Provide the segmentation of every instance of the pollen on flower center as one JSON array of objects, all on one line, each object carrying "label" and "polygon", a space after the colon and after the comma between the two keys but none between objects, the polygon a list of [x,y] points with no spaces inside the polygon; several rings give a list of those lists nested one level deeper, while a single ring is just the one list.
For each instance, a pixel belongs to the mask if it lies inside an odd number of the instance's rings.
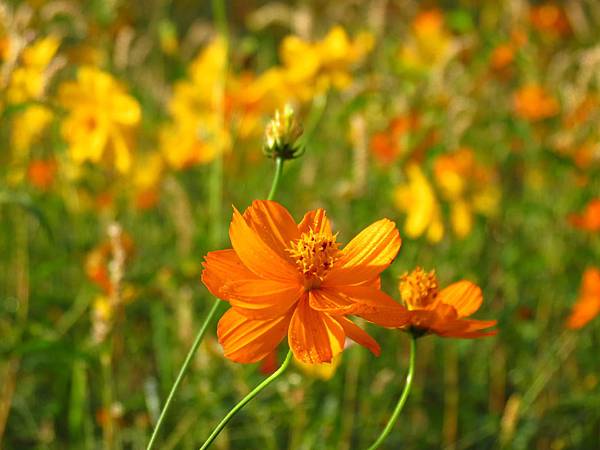
[{"label": "pollen on flower center", "polygon": [[401,297],[406,306],[409,310],[420,309],[425,309],[431,306],[435,303],[438,293],[438,282],[434,270],[426,273],[422,268],[418,267],[410,273],[406,273],[401,276],[399,288]]},{"label": "pollen on flower center", "polygon": [[340,255],[339,245],[336,241],[336,235],[332,235],[323,233],[316,233],[311,229],[308,233],[303,233],[299,239],[290,243],[290,247],[287,251],[295,262],[297,266],[304,276],[308,283],[307,287],[313,287],[322,281]]}]

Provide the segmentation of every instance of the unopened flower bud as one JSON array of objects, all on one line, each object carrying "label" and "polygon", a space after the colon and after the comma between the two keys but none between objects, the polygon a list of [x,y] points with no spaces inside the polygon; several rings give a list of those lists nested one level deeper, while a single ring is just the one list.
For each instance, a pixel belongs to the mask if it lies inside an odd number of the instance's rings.
[{"label": "unopened flower bud", "polygon": [[304,150],[297,142],[303,131],[302,127],[296,119],[295,114],[290,105],[286,105],[282,112],[276,111],[274,117],[266,127],[264,152],[266,156],[272,158],[293,159],[302,155]]}]

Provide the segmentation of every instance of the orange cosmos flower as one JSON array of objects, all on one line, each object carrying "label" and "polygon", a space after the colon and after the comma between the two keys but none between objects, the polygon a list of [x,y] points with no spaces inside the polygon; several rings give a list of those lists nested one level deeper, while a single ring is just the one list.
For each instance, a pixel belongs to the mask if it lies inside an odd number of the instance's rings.
[{"label": "orange cosmos flower", "polygon": [[582,327],[597,316],[600,312],[600,269],[593,267],[587,269],[584,274],[579,298],[574,306],[571,314],[567,320],[566,327],[573,329],[578,329]]},{"label": "orange cosmos flower", "polygon": [[596,232],[600,231],[600,198],[596,198],[590,202],[581,214],[572,214],[569,218],[569,220],[574,227],[588,231]]},{"label": "orange cosmos flower", "polygon": [[519,89],[515,94],[513,100],[515,112],[520,117],[527,120],[536,121],[548,118],[556,115],[559,111],[559,105],[556,99],[539,85],[534,84],[527,85]]},{"label": "orange cosmos flower", "polygon": [[487,330],[496,324],[496,320],[480,321],[466,318],[478,310],[482,303],[482,293],[480,288],[472,282],[464,280],[454,283],[440,291],[437,279],[433,270],[429,273],[418,267],[414,271],[401,277],[399,287],[402,300],[408,309],[408,319],[399,316],[399,323],[396,327],[404,329],[418,336],[432,333],[443,337],[474,338],[495,335],[498,330]]},{"label": "orange cosmos flower", "polygon": [[28,178],[32,185],[41,190],[48,190],[54,181],[57,167],[55,162],[52,160],[32,160],[29,165],[27,172]]},{"label": "orange cosmos flower", "polygon": [[394,223],[386,219],[379,220],[362,231],[341,250],[337,241],[337,234],[333,234],[324,209],[309,211],[298,225],[284,207],[274,201],[255,201],[242,215],[235,208],[229,232],[233,249],[210,252],[205,258],[202,280],[212,294],[230,303],[231,307],[219,321],[217,333],[226,357],[237,362],[246,363],[257,362],[269,355],[287,335],[289,346],[297,359],[309,364],[329,362],[343,350],[346,336],[379,355],[379,345],[365,332],[344,316],[352,313],[384,326],[392,324],[390,317],[394,316],[396,322],[406,315],[405,309],[379,289],[379,275],[394,259],[401,245],[399,234]]},{"label": "orange cosmos flower", "polygon": [[530,12],[530,19],[531,23],[538,31],[558,37],[567,35],[571,32],[571,27],[567,16],[564,10],[556,4],[550,3],[546,3],[532,8]]}]

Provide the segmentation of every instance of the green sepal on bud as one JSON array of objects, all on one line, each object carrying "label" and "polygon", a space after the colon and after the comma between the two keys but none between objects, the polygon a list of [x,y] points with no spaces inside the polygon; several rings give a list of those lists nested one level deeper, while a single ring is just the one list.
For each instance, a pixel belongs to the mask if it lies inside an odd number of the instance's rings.
[{"label": "green sepal on bud", "polygon": [[298,158],[304,153],[304,147],[298,145],[298,140],[303,133],[303,129],[301,125],[296,119],[293,108],[287,103],[282,112],[276,110],[274,117],[268,124],[265,131],[265,142],[263,151],[266,156],[273,159],[278,158],[286,160]]}]

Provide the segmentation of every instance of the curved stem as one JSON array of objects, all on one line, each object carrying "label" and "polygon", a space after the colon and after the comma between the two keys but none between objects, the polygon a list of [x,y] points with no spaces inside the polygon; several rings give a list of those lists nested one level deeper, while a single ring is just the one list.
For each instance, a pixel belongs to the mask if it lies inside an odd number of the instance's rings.
[{"label": "curved stem", "polygon": [[275,171],[274,176],[270,190],[268,195],[267,200],[271,200],[273,199],[278,188],[279,184],[282,174],[284,159],[278,156],[275,160]]},{"label": "curved stem", "polygon": [[282,364],[274,373],[264,380],[229,411],[229,413],[224,417],[204,443],[200,449],[201,450],[207,449],[235,414],[240,410],[259,393],[281,375],[286,370],[290,363],[292,358],[292,353],[289,349],[287,356]]},{"label": "curved stem", "polygon": [[409,367],[406,379],[405,386],[396,406],[385,428],[375,442],[367,450],[375,450],[381,445],[390,433],[402,410],[411,389],[413,378],[415,365],[416,343],[416,336],[411,336]]},{"label": "curved stem", "polygon": [[165,418],[171,403],[178,388],[196,352],[198,347],[202,340],[217,310],[220,303],[220,299],[215,299],[215,300],[198,333],[187,355],[176,379],[173,385],[160,414],[149,442],[146,448],[146,450],[152,449],[158,434],[160,428]]}]

